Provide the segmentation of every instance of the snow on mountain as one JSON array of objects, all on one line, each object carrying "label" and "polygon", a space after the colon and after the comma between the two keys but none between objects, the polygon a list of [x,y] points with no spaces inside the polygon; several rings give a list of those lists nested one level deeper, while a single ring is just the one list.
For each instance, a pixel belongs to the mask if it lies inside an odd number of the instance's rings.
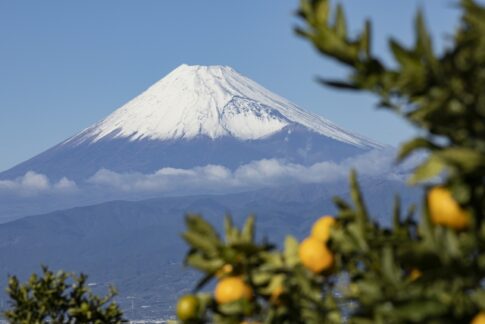
[{"label": "snow on mountain", "polygon": [[287,100],[273,93],[229,67],[223,66],[190,66],[183,64],[141,94],[114,112],[105,119],[72,138],[65,143],[96,142],[106,138],[128,138],[133,141],[143,139],[159,140],[190,139],[202,135],[213,139],[228,136],[243,140],[262,139],[281,130],[291,124],[299,124],[318,133],[345,143],[361,147],[379,147],[376,143],[345,131],[320,116],[306,112]]},{"label": "snow on mountain", "polygon": [[208,165],[220,165],[233,170],[252,161],[266,159],[274,159],[307,166],[324,161],[340,162],[347,158],[382,146],[372,141],[343,130],[324,118],[303,110],[287,100],[274,94],[229,67],[219,66],[194,66],[182,65],[106,118],[76,135],[40,154],[0,174],[0,179],[13,179],[21,177],[30,171],[46,175],[54,182],[66,177],[77,182],[87,180],[103,168],[120,173],[152,173],[165,167],[188,169]]}]

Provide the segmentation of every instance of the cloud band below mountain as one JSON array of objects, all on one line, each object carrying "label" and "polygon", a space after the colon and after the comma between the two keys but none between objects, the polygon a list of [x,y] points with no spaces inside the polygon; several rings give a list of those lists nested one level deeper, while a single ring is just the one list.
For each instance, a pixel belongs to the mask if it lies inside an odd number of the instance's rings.
[{"label": "cloud band below mountain", "polygon": [[76,191],[77,187],[76,183],[64,177],[57,182],[51,183],[47,176],[29,170],[25,175],[13,180],[0,180],[0,193],[7,194],[14,194],[28,196],[36,195],[47,192],[51,193],[70,192]]},{"label": "cloud band below mountain", "polygon": [[23,176],[14,180],[0,180],[0,194],[38,195],[44,193],[70,193],[89,190],[93,191],[100,190],[104,192],[130,194],[161,193],[171,193],[186,194],[224,192],[246,190],[271,186],[286,185],[294,183],[326,183],[344,180],[348,175],[350,169],[356,168],[361,176],[378,176],[396,179],[403,179],[410,167],[396,167],[393,163],[395,155],[395,150],[375,150],[343,161],[339,163],[331,162],[322,162],[307,166],[273,159],[265,159],[251,162],[243,165],[234,170],[218,165],[208,165],[189,169],[163,168],[151,174],[133,173],[119,173],[105,169],[101,169],[84,183],[76,183],[66,178],[54,183],[44,175],[30,171]]},{"label": "cloud band below mountain", "polygon": [[307,166],[284,162],[279,160],[269,159],[254,161],[239,167],[234,171],[219,165],[210,165],[189,169],[163,168],[151,174],[131,173],[119,173],[104,169],[100,170],[88,180],[89,184],[99,187],[109,188],[126,192],[212,192],[247,189],[295,183],[322,183],[338,181],[346,178],[351,168],[357,169],[362,176],[380,176],[396,178],[402,178],[395,169],[393,165],[394,156],[394,150],[375,150],[344,161],[340,163],[330,162],[322,162]]}]

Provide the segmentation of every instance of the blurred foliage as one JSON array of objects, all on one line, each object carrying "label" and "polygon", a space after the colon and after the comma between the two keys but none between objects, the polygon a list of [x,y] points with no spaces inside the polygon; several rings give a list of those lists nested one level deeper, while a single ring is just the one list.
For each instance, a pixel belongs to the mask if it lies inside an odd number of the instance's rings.
[{"label": "blurred foliage", "polygon": [[11,308],[4,313],[7,320],[14,324],[32,324],[51,323],[55,324],[74,323],[122,323],[122,312],[116,304],[110,302],[116,293],[112,288],[108,295],[102,298],[93,295],[86,285],[86,276],[82,274],[78,276],[62,272],[54,273],[44,267],[42,276],[33,274],[26,283],[21,284],[15,275],[9,278],[7,291],[10,298]]},{"label": "blurred foliage", "polygon": [[239,323],[244,320],[252,322],[263,320],[263,317],[273,323],[320,323],[329,320],[338,324],[341,318],[334,297],[330,294],[322,294],[321,287],[325,280],[329,286],[335,286],[337,280],[331,282],[306,270],[299,262],[297,240],[290,236],[286,238],[283,251],[278,251],[272,246],[264,242],[257,243],[254,239],[254,217],[249,217],[241,230],[233,225],[230,217],[226,217],[225,226],[225,238],[221,239],[213,228],[198,215],[188,215],[187,220],[187,231],[182,235],[191,247],[186,259],[186,264],[202,271],[205,275],[194,289],[194,294],[212,279],[222,280],[229,277],[240,277],[251,289],[254,295],[249,299],[243,299],[227,303],[217,303],[210,293],[200,293],[196,295],[200,303],[198,319],[190,322]]},{"label": "blurred foliage", "polygon": [[427,30],[423,14],[419,11],[415,19],[415,42],[413,46],[406,46],[393,39],[389,40],[389,47],[394,59],[393,67],[388,67],[372,53],[371,47],[372,31],[370,22],[366,22],[362,32],[356,37],[349,37],[344,11],[339,5],[335,17],[331,20],[329,0],[302,0],[299,15],[306,23],[306,28],[298,28],[296,32],[311,41],[321,54],[336,60],[351,70],[350,75],[346,80],[340,81],[321,79],[322,83],[333,87],[371,92],[380,98],[380,106],[397,113],[419,128],[423,135],[402,145],[399,157],[400,161],[416,150],[425,150],[430,153],[427,160],[418,168],[411,179],[411,183],[417,183],[443,173],[447,175],[446,183],[461,204],[472,208],[478,221],[482,221],[485,204],[485,189],[483,183],[485,175],[485,51],[485,8],[471,0],[461,0],[462,15],[459,28],[455,31],[451,44],[438,55],[433,49],[431,36]]},{"label": "blurred foliage", "polygon": [[[390,67],[372,52],[372,30],[370,22],[366,22],[360,33],[349,35],[344,9],[339,4],[334,11],[329,0],[302,0],[298,14],[304,23],[296,32],[310,41],[322,55],[333,59],[350,69],[349,77],[344,80],[319,80],[325,85],[340,89],[369,92],[378,96],[381,107],[395,112],[420,129],[421,136],[402,145],[398,159],[402,160],[418,150],[426,151],[426,160],[416,168],[408,182],[426,187],[422,208],[417,214],[414,206],[403,212],[399,197],[395,197],[392,227],[386,228],[376,222],[367,208],[354,171],[350,176],[351,202],[336,197],[334,201],[338,209],[335,222],[329,223],[330,238],[320,243],[333,254],[333,267],[319,273],[316,266],[326,254],[310,253],[295,238],[288,236],[281,251],[266,242],[256,242],[254,238],[254,218],[250,217],[242,229],[237,229],[227,217],[224,240],[200,215],[187,216],[187,231],[182,235],[190,247],[185,263],[205,274],[192,293],[197,300],[197,310],[186,323],[432,323],[482,323],[485,317],[485,221],[485,8],[472,0],[463,0],[458,4],[462,12],[460,24],[446,48],[438,54],[435,50],[422,13],[418,12],[415,21],[415,43],[408,47],[393,39],[389,40],[389,47],[395,61]],[[229,303],[218,303],[211,292],[199,292],[212,279],[220,281],[227,276],[240,278],[251,288],[252,296]]]}]

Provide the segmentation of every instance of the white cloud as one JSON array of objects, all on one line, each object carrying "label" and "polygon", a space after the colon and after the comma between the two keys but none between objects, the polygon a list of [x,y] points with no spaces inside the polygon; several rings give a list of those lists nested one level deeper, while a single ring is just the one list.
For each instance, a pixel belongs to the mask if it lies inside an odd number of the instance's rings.
[{"label": "white cloud", "polygon": [[51,183],[47,176],[29,170],[25,175],[13,180],[0,180],[0,192],[10,194],[26,195],[27,196],[37,195],[43,193],[57,193],[70,192],[77,189],[76,183],[64,177],[56,183],[51,184]]},{"label": "white cloud", "polygon": [[50,186],[49,180],[45,175],[34,173],[36,172],[30,171],[29,171],[22,177],[18,179],[19,185],[20,187],[31,190],[40,191],[48,189]]},{"label": "white cloud", "polygon": [[259,185],[267,185],[294,182],[310,183],[331,182],[339,179],[347,174],[344,167],[332,162],[321,162],[310,166],[306,166],[298,164],[286,163],[276,160],[262,160],[249,163],[238,168],[233,175],[236,182],[240,184]]},{"label": "white cloud", "polygon": [[373,150],[358,156],[350,158],[342,162],[342,166],[348,168],[354,168],[358,170],[360,174],[367,175],[384,175],[392,172],[395,166],[396,153],[396,149],[385,149],[381,150]]},{"label": "white cloud", "polygon": [[89,179],[88,183],[96,186],[105,187],[126,192],[189,192],[200,191],[204,192],[225,191],[233,189],[246,189],[293,183],[326,183],[346,179],[351,168],[356,168],[360,175],[369,176],[381,175],[396,179],[398,178],[393,172],[394,168],[393,163],[395,155],[395,150],[375,150],[347,160],[340,163],[330,162],[322,162],[307,166],[279,161],[273,159],[254,161],[241,166],[233,171],[225,167],[217,165],[210,165],[189,169],[163,168],[151,174],[131,173],[118,173],[104,169],[99,171]]},{"label": "white cloud", "polygon": [[13,194],[27,196],[35,196],[41,194],[59,194],[79,192],[94,194],[114,194],[118,193],[135,194],[158,193],[180,193],[184,194],[199,193],[227,192],[237,190],[247,190],[264,187],[298,183],[328,183],[346,179],[351,168],[356,168],[361,176],[382,176],[399,180],[404,179],[407,172],[400,168],[396,168],[394,164],[395,150],[376,150],[345,160],[340,163],[330,162],[321,162],[308,166],[271,159],[253,161],[234,170],[218,165],[208,165],[191,169],[163,168],[153,173],[148,174],[136,173],[119,173],[105,169],[100,170],[88,180],[80,189],[74,181],[64,177],[57,182],[50,181],[45,175],[30,171],[23,176],[13,180],[0,180],[0,194]]},{"label": "white cloud", "polygon": [[69,191],[76,190],[77,188],[77,186],[75,182],[65,177],[64,177],[58,181],[58,182],[54,184],[53,188],[57,190],[65,191]]}]

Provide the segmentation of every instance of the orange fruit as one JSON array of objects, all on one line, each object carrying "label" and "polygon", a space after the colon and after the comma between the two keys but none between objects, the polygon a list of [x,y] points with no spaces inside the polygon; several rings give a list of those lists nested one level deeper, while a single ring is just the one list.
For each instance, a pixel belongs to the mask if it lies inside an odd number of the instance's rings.
[{"label": "orange fruit", "polygon": [[478,313],[472,320],[470,324],[485,324],[485,312],[481,311],[483,312]]},{"label": "orange fruit", "polygon": [[463,230],[470,226],[470,214],[465,210],[455,201],[450,192],[450,191],[443,187],[433,187],[428,193],[428,206],[431,220],[435,224],[451,228],[457,230]]},{"label": "orange fruit", "polygon": [[416,268],[412,268],[409,274],[409,277],[411,281],[415,281],[421,277],[422,276],[422,272],[418,269]]},{"label": "orange fruit", "polygon": [[182,321],[187,321],[192,319],[196,319],[198,317],[199,307],[199,302],[197,298],[193,295],[185,295],[180,298],[177,304],[176,313],[178,318]]},{"label": "orange fruit", "polygon": [[250,300],[253,294],[251,287],[245,283],[241,277],[227,277],[221,280],[220,280],[215,289],[215,299],[218,304],[224,304],[234,302],[243,299]]},{"label": "orange fruit", "polygon": [[299,249],[299,257],[301,262],[306,268],[315,273],[319,273],[326,270],[329,270],[333,265],[334,260],[332,252],[328,249],[326,245],[319,240],[312,237],[308,237],[300,244]]},{"label": "orange fruit", "polygon": [[327,215],[328,216],[323,216],[316,221],[313,226],[311,232],[311,236],[319,240],[324,243],[327,242],[330,236],[331,227],[336,223],[335,218]]}]

